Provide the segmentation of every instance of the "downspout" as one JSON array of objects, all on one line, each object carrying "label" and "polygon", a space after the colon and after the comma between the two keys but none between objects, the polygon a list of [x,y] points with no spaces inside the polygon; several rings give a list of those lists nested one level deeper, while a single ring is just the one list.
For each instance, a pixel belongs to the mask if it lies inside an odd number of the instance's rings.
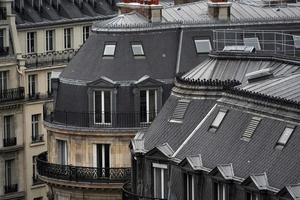
[{"label": "downspout", "polygon": [[183,30],[184,29],[180,28],[180,34],[178,48],[177,55],[176,70],[176,74],[178,74],[180,69],[180,64],[181,58],[180,60],[181,56],[182,46],[183,34]]}]

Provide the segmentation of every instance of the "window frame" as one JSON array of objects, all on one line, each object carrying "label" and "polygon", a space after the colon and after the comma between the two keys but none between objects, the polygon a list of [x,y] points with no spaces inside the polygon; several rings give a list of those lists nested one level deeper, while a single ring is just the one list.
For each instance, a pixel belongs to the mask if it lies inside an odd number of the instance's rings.
[{"label": "window frame", "polygon": [[28,94],[30,98],[33,97],[35,97],[36,96],[38,92],[37,87],[38,80],[36,79],[38,79],[38,75],[36,74],[29,74],[28,77]]},{"label": "window frame", "polygon": [[[112,102],[113,104],[112,100],[113,96],[112,95],[113,91],[110,89],[97,89],[93,91],[93,111],[94,113],[93,118],[94,124],[99,125],[111,125],[112,123]],[[101,92],[101,121],[100,123],[96,122],[96,92]],[[110,92],[110,122],[105,122],[105,92]]]},{"label": "window frame", "polygon": [[83,43],[87,40],[90,35],[91,31],[91,26],[87,25],[89,26],[83,26],[82,29],[83,33],[82,31],[83,36],[82,39],[83,39]]},{"label": "window frame", "polygon": [[0,87],[1,85],[0,90],[0,91],[7,90],[8,88],[8,83],[9,71],[5,70],[6,71],[0,71]]},{"label": "window frame", "polygon": [[[224,119],[226,116],[228,112],[228,111],[229,110],[225,109],[222,108],[218,110],[218,112],[215,117],[211,123],[211,125],[209,127],[209,131],[215,133],[219,128],[224,120]],[[220,113],[224,113],[224,114],[219,121],[220,121],[217,125],[213,124],[217,121],[217,119]]]},{"label": "window frame", "polygon": [[[116,52],[117,44],[116,42],[108,42],[104,43],[104,49],[103,47],[102,57],[107,58],[107,57],[111,58],[115,57]],[[109,46],[110,45],[114,46],[113,54],[108,54],[104,53],[106,52],[106,46]]]},{"label": "window frame", "polygon": [[52,72],[47,72],[47,91],[48,95],[51,94],[52,94],[52,86],[51,88],[52,81],[51,80]]},{"label": "window frame", "polygon": [[261,51],[259,50],[263,50],[261,48],[260,41],[259,37],[255,36],[257,37],[244,37],[243,40],[243,44],[246,46],[250,46],[245,44],[248,43],[252,43],[253,41],[249,42],[251,41],[246,41],[245,43],[245,39],[248,40],[255,40],[253,39],[258,40],[254,42],[257,42],[257,46],[255,43],[253,46],[255,49],[256,50]]},{"label": "window frame", "polygon": [[[166,164],[156,163],[152,163],[153,177],[152,175],[153,181],[153,197],[155,198],[163,198],[161,199],[167,198],[164,196],[165,190],[165,189],[169,189],[164,187],[165,185],[165,181],[169,182],[167,181],[169,180],[165,180],[165,175],[167,176],[169,175],[164,173],[168,173],[168,165]],[[158,170],[160,170],[161,176],[160,183],[161,187],[160,189],[161,196],[159,197],[157,195],[158,191],[156,189],[156,185],[157,181],[156,178],[156,174]]]},{"label": "window frame", "polygon": [[[45,51],[47,52],[51,52],[55,51],[55,30],[53,29],[48,29],[50,30],[46,30],[45,33]],[[52,41],[52,49],[48,48],[51,46],[50,44]],[[52,33],[51,37],[50,35],[49,32],[50,33]]]},{"label": "window frame", "polygon": [[[157,116],[158,104],[158,89],[156,88],[146,88],[144,89],[140,89],[139,92],[139,98],[140,96],[139,105],[140,119],[140,123],[146,123],[144,124],[152,123],[152,122],[155,118]],[[144,91],[146,92],[146,121],[142,121],[143,116],[142,118],[143,113],[141,109],[141,92]],[[153,113],[150,113],[150,91],[153,91],[154,90],[154,104],[155,110],[154,117],[152,121],[150,121],[151,115]]]},{"label": "window frame", "polygon": [[31,117],[31,128],[32,142],[39,142],[40,140],[39,136],[41,136],[40,132],[41,130],[41,114],[39,113],[37,114],[32,114]]},{"label": "window frame", "polygon": [[[184,173],[185,177],[185,199],[188,200],[195,200],[195,174],[188,173]],[[190,178],[191,180],[191,187],[190,184]],[[192,193],[190,195],[190,189]]]},{"label": "window frame", "polygon": [[71,27],[67,28],[64,28],[64,48],[65,50],[72,49],[73,47],[73,28]]},{"label": "window frame", "polygon": [[[228,196],[228,186],[225,182],[221,181],[213,180],[212,185],[213,183],[213,200],[225,200],[229,199]],[[222,186],[222,198],[220,198],[220,189]],[[217,190],[217,194],[215,193]]]},{"label": "window frame", "polygon": [[[296,126],[292,125],[286,125],[284,129],[276,143],[275,148],[279,150],[281,150],[287,145],[295,130]],[[289,134],[286,140],[284,141],[286,142],[279,141],[285,136],[285,132],[287,129],[291,129],[291,132],[287,134]]]},{"label": "window frame", "polygon": [[[206,54],[210,53],[212,49],[211,40],[210,38],[204,38],[194,37],[193,39],[194,47],[197,55],[198,54]],[[209,50],[207,51],[198,51],[199,49],[197,47],[196,41],[199,41],[203,42],[205,41],[210,43],[208,43],[209,45]]]},{"label": "window frame", "polygon": [[[3,123],[4,127],[3,132],[4,139],[9,139],[14,137],[13,122],[14,124],[13,119],[14,115],[7,115],[3,116]],[[9,121],[9,125],[8,124],[7,122]],[[6,120],[9,119],[8,121]],[[9,126],[9,128],[7,127]]]},{"label": "window frame", "polygon": [[5,165],[4,163],[5,167],[4,171],[5,175],[4,180],[4,185],[9,186],[13,185],[13,183],[14,185],[12,176],[14,169],[14,165],[15,159],[8,159],[4,161]]},{"label": "window frame", "polygon": [[[133,57],[143,57],[147,56],[145,54],[144,47],[141,41],[134,41],[136,42],[131,42],[130,44]],[[140,53],[137,54],[135,53],[133,45],[134,46],[140,46],[141,50],[142,53],[138,54]]]},{"label": "window frame", "polygon": [[[248,200],[248,196],[246,195],[250,194],[250,200],[260,200],[260,196],[259,193],[252,190],[245,190],[245,200]],[[255,197],[255,199],[252,198]]]},{"label": "window frame", "polygon": [[[68,165],[68,145],[67,140],[61,139],[56,139],[57,149],[57,163],[61,165]],[[60,150],[64,150],[62,151],[60,153]],[[61,155],[64,154],[64,156]],[[65,153],[62,153],[63,152]]]},{"label": "window frame", "polygon": [[36,42],[37,44],[36,40],[37,40],[36,38],[37,32],[33,31],[29,31],[31,32],[27,32],[26,35],[26,48],[27,54],[35,54],[37,49],[36,50],[37,45]]}]

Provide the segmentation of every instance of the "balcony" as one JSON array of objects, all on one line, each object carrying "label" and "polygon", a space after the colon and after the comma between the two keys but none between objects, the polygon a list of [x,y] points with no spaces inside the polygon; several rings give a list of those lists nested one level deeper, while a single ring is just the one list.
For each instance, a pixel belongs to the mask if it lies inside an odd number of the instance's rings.
[{"label": "balcony", "polygon": [[72,58],[76,53],[77,52],[73,49],[69,49],[71,50],[57,51],[50,52],[39,54],[37,53],[25,55],[22,57],[25,58],[25,66],[29,68],[45,67],[47,66],[60,65],[67,64]]},{"label": "balcony", "polygon": [[122,196],[123,195],[122,199],[125,200],[167,200],[165,199],[150,197],[148,197],[132,193],[131,190],[131,183],[129,182],[125,184],[124,183],[123,189],[122,187],[123,192]]},{"label": "balcony", "polygon": [[68,165],[64,165],[49,163],[47,157],[47,152],[44,152],[37,157],[37,171],[39,175],[43,177],[62,180],[75,182],[104,183],[123,183],[129,181],[131,177],[131,168],[105,168],[85,167]]},{"label": "balcony", "polygon": [[16,137],[13,137],[9,138],[4,138],[3,141],[3,145],[4,147],[15,146],[17,143]]},{"label": "balcony", "polygon": [[103,113],[93,113],[95,112],[89,113],[69,112],[61,111],[55,111],[50,114],[44,114],[44,120],[49,123],[67,127],[82,127],[105,128],[145,128],[149,126],[155,117],[157,113],[141,113],[137,112],[127,113],[113,113],[109,112]]},{"label": "balcony", "polygon": [[32,143],[35,143],[44,142],[44,135],[40,134],[42,135],[36,135],[32,136]]},{"label": "balcony", "polygon": [[25,98],[24,89],[23,87],[18,87],[20,88],[15,88],[3,90],[0,90],[0,102],[6,102],[11,101],[20,100]]},{"label": "balcony", "polygon": [[5,185],[4,188],[4,193],[6,194],[16,192],[18,191],[18,184],[12,184],[8,185]]}]

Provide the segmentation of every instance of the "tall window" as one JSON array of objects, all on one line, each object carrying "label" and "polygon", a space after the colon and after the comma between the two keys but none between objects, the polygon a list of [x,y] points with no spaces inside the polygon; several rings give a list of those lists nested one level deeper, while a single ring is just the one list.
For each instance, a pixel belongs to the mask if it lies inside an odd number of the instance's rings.
[{"label": "tall window", "polygon": [[156,115],[157,111],[157,90],[152,89],[150,90],[141,90],[140,93],[140,121],[143,122],[147,123],[152,122]]},{"label": "tall window", "polygon": [[101,92],[100,90],[94,92],[94,112],[95,110],[94,117],[94,122],[99,124],[110,123],[111,123],[111,91],[106,91],[102,90]]},{"label": "tall window", "polygon": [[154,197],[157,198],[167,198],[168,190],[167,183],[168,185],[167,169],[167,165],[163,164],[161,164],[153,163],[153,179],[154,193]]},{"label": "tall window", "polygon": [[215,182],[214,185],[214,200],[225,200],[227,199],[226,186],[224,183],[219,183]]},{"label": "tall window", "polygon": [[4,136],[5,138],[9,138],[13,137],[14,133],[13,135],[13,115],[8,115],[10,116],[4,116]]},{"label": "tall window", "polygon": [[246,192],[246,200],[259,200],[258,196],[259,195],[253,192]]},{"label": "tall window", "polygon": [[10,186],[14,183],[12,183],[13,167],[13,164],[14,160],[12,159],[10,160],[5,160],[5,186]]},{"label": "tall window", "polygon": [[65,165],[69,164],[68,163],[67,145],[66,141],[62,140],[57,140],[58,159],[58,164]]},{"label": "tall window", "polygon": [[28,78],[28,87],[29,97],[34,97],[36,95],[37,89],[37,75],[29,75]]},{"label": "tall window", "polygon": [[35,114],[33,115],[32,116],[32,141],[34,142],[38,142],[42,140],[40,133],[40,126],[41,114]]},{"label": "tall window", "polygon": [[186,200],[195,200],[195,192],[194,183],[195,179],[194,181],[194,176],[189,174],[185,174],[185,194]]},{"label": "tall window", "polygon": [[83,42],[85,42],[88,38],[90,34],[90,31],[91,27],[89,26],[84,26],[83,29]]},{"label": "tall window", "polygon": [[51,78],[52,72],[48,72],[47,75],[47,93],[50,94],[52,93],[51,82]]},{"label": "tall window", "polygon": [[0,90],[3,91],[1,90],[5,90],[7,89],[8,81],[8,71],[0,71]]},{"label": "tall window", "polygon": [[72,39],[73,29],[71,28],[65,28],[64,31],[64,47],[65,49],[69,49],[72,48]]},{"label": "tall window", "polygon": [[54,49],[54,30],[46,30],[46,50],[47,52],[55,50]]},{"label": "tall window", "polygon": [[36,39],[36,32],[27,32],[27,53],[35,53],[36,49],[35,50],[36,45],[35,47],[36,43],[35,45],[36,41],[35,43]]},{"label": "tall window", "polygon": [[110,145],[108,144],[95,144],[94,147],[94,156],[93,154],[94,160],[94,167],[96,167],[101,169],[103,170],[99,170],[98,176],[109,176],[110,160]]},{"label": "tall window", "polygon": [[3,47],[4,49],[4,33],[5,29],[0,29],[0,52],[4,50]]}]

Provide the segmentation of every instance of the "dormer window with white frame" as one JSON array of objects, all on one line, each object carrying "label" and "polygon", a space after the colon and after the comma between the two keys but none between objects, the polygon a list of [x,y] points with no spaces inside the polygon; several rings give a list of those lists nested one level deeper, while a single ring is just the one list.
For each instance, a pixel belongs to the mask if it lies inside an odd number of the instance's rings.
[{"label": "dormer window with white frame", "polygon": [[213,185],[213,191],[214,189],[213,196],[214,198],[212,199],[217,200],[227,200],[227,187],[225,183],[219,182],[214,182]]},{"label": "dormer window with white frame", "polygon": [[153,163],[152,165],[153,169],[153,180],[154,198],[157,198],[166,199],[168,195],[168,181],[167,172],[168,168],[166,164]]},{"label": "dormer window with white frame", "polygon": [[257,37],[253,37],[249,38],[243,38],[244,44],[246,46],[256,47],[254,48],[257,50],[261,50],[261,47],[259,42],[259,38]]},{"label": "dormer window with white frame", "polygon": [[112,120],[111,118],[112,108],[112,92],[109,90],[98,90],[94,91],[94,123],[97,124],[111,124]]},{"label": "dormer window with white frame", "polygon": [[133,43],[131,44],[131,48],[133,53],[133,56],[145,56],[145,53],[144,52],[142,43],[138,42]]},{"label": "dormer window with white frame", "polygon": [[246,194],[246,200],[259,200],[259,195],[256,193],[251,191],[247,191]]},{"label": "dormer window with white frame", "polygon": [[188,200],[195,200],[195,176],[191,174],[185,174],[185,199]]},{"label": "dormer window with white frame", "polygon": [[196,51],[197,54],[204,53],[209,53],[212,49],[212,47],[209,39],[194,39],[194,40]]},{"label": "dormer window with white frame", "polygon": [[295,48],[300,48],[300,35],[293,35],[294,45]]},{"label": "dormer window with white frame", "polygon": [[282,134],[276,144],[276,147],[274,148],[281,150],[284,148],[288,141],[294,131],[295,127],[291,125],[287,125],[289,126],[286,126]]},{"label": "dormer window with white frame", "polygon": [[104,45],[103,57],[113,57],[115,56],[116,44],[117,43],[108,43]]},{"label": "dormer window with white frame", "polygon": [[27,52],[28,54],[35,53],[36,51],[36,32],[27,32]]},{"label": "dormer window with white frame", "polygon": [[157,114],[157,90],[155,89],[148,89],[146,90],[140,90],[140,122],[143,123],[148,123],[152,122]]},{"label": "dormer window with white frame", "polygon": [[220,109],[214,120],[211,125],[209,129],[209,131],[214,132],[218,129],[224,118],[227,112],[227,110]]}]

